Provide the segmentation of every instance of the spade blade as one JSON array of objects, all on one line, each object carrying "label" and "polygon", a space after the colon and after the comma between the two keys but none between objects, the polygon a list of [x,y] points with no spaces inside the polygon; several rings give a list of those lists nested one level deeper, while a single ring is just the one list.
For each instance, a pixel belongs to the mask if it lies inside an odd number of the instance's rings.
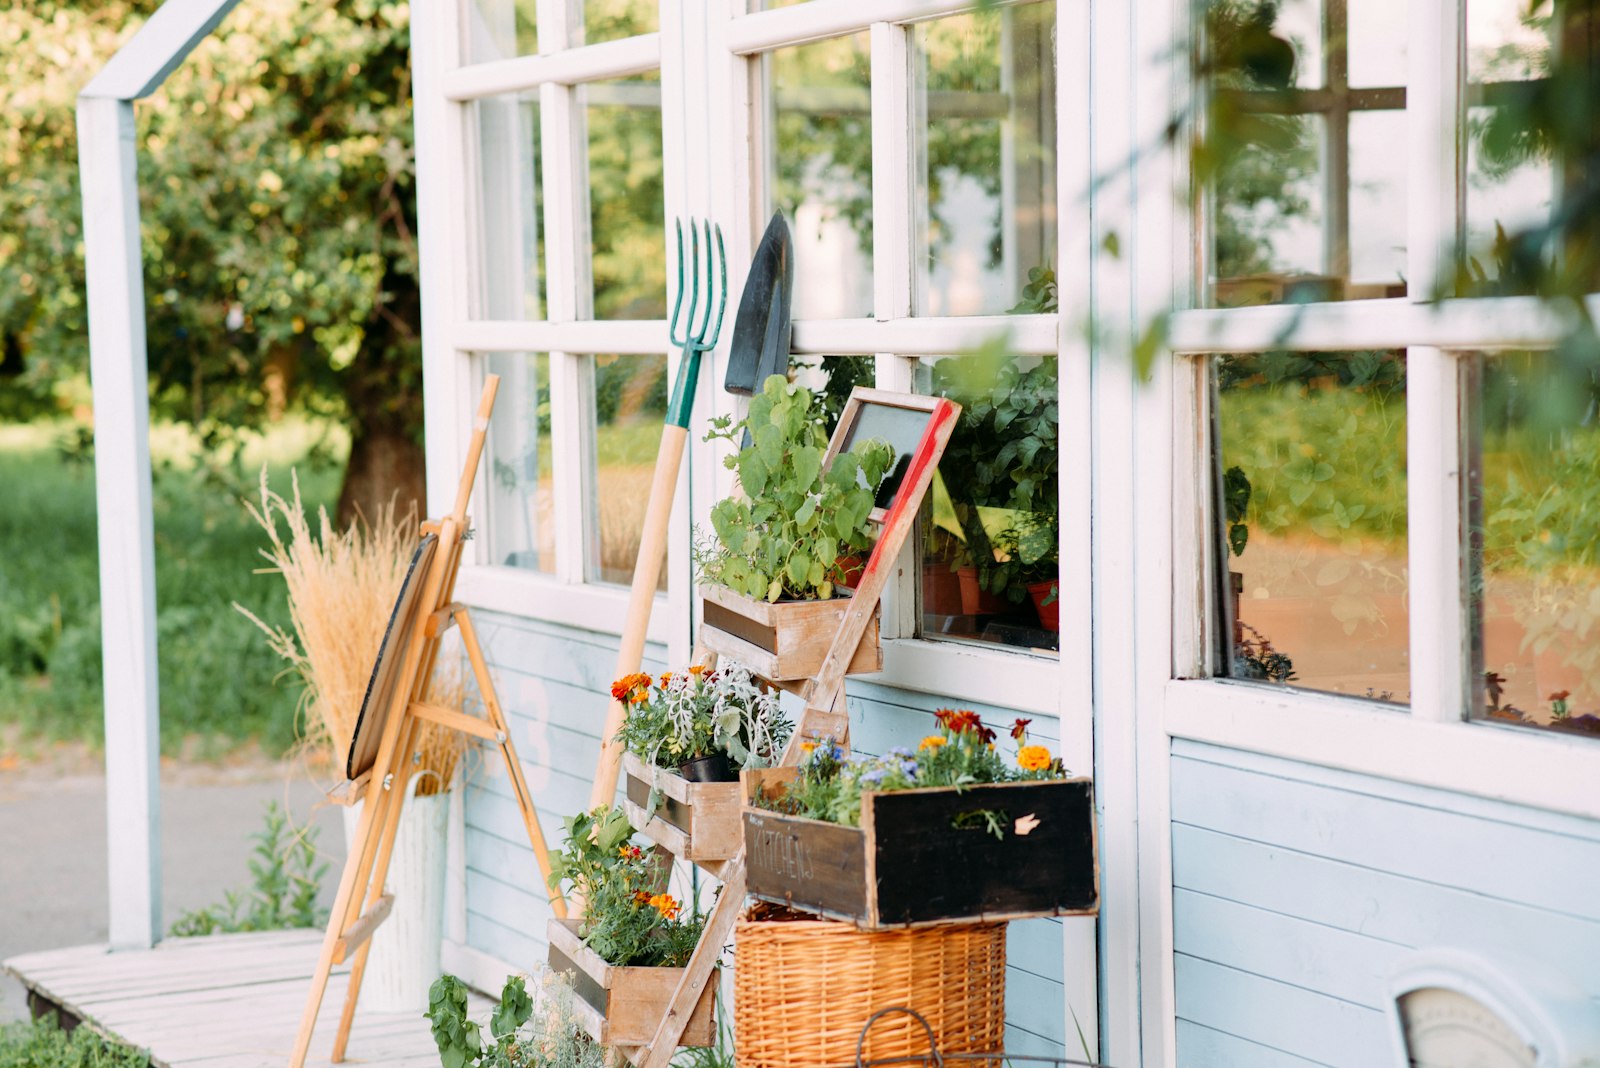
[{"label": "spade blade", "polygon": [[791,333],[791,307],[793,283],[793,253],[788,225],[781,212],[776,212],[772,218],[756,250],[740,301],[732,334],[729,360],[724,385],[728,392],[747,396],[753,395],[770,375],[787,373]]}]

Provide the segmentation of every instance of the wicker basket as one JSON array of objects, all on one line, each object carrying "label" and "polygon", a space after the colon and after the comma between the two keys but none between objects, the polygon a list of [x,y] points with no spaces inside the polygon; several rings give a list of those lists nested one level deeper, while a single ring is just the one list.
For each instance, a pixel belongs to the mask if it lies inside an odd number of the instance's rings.
[{"label": "wicker basket", "polygon": [[[928,1019],[943,1053],[994,1053],[1003,1050],[1006,929],[1005,923],[951,925],[865,933],[848,923],[818,919],[759,904],[735,926],[735,1001],[738,1019],[736,1038],[740,1068],[831,1068],[855,1062],[863,1026],[876,1010],[892,1006],[908,1006]],[[870,1034],[865,1054],[868,1060],[925,1055],[928,1039],[909,1017],[879,1023]]]}]

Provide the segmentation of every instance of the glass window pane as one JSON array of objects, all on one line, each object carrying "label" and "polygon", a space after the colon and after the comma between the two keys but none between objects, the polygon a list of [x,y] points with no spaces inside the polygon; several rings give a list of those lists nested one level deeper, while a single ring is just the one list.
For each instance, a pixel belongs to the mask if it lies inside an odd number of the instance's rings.
[{"label": "glass window pane", "polygon": [[1526,0],[1471,0],[1466,9],[1468,86],[1465,233],[1468,276],[1477,286],[1503,292],[1527,292],[1527,286],[1504,277],[1505,246],[1496,237],[1527,232],[1548,222],[1556,191],[1556,179],[1549,146],[1540,144],[1530,112],[1533,96],[1551,73],[1549,18],[1530,15]]},{"label": "glass window pane", "polygon": [[538,53],[538,40],[535,24],[536,0],[472,0],[463,6],[466,63],[480,63]]},{"label": "glass window pane", "polygon": [[796,262],[793,315],[798,318],[868,317],[873,314],[870,85],[870,47],[866,32],[772,52],[763,61],[769,89],[768,187],[772,210],[782,210],[791,222]]},{"label": "glass window pane", "polygon": [[935,476],[922,535],[921,633],[923,637],[964,639],[1038,650],[1056,650],[1059,644],[1058,565],[1058,379],[1056,358],[993,353],[923,361],[927,390],[959,402],[964,410]]},{"label": "glass window pane", "polygon": [[[628,586],[632,581],[668,398],[667,360],[665,356],[599,355],[593,357],[594,452],[593,457],[593,492],[586,494],[593,508],[591,529],[594,533],[587,568],[591,580]],[[667,569],[663,566],[658,589],[667,590]]]},{"label": "glass window pane", "polygon": [[547,354],[492,353],[486,357],[487,370],[501,376],[496,418],[491,421],[487,445],[488,491],[486,528],[490,564],[553,573],[555,568],[549,374]]},{"label": "glass window pane", "polygon": [[[1054,4],[1040,4],[964,15],[918,24],[913,32],[914,69],[917,73],[917,259],[916,313],[930,315],[965,315],[1003,313],[1016,307],[1031,270],[1054,270],[1055,246]],[[1027,311],[1055,310],[1031,305]]]},{"label": "glass window pane", "polygon": [[1596,420],[1600,381],[1593,369],[1564,370],[1546,354],[1505,354],[1475,360],[1475,439],[1471,507],[1478,567],[1474,601],[1479,680],[1476,714],[1491,721],[1600,736],[1600,429]]},{"label": "glass window pane", "polygon": [[594,44],[659,31],[659,0],[584,0],[584,42]]},{"label": "glass window pane", "polygon": [[536,97],[512,94],[479,99],[471,105],[478,137],[480,278],[472,313],[475,318],[506,320],[537,320],[545,317],[544,263],[539,115]]},{"label": "glass window pane", "polygon": [[588,191],[592,241],[593,313],[597,319],[663,319],[667,316],[662,127],[659,76],[653,72],[627,80],[594,82],[580,88],[586,105],[589,169]]},{"label": "glass window pane", "polygon": [[1353,88],[1403,88],[1407,83],[1407,5],[1389,0],[1343,0],[1347,22],[1348,58],[1348,84]]},{"label": "glass window pane", "polygon": [[1405,135],[1405,7],[1368,0],[1322,4],[1305,0],[1280,5],[1259,0],[1211,0],[1200,67],[1210,91],[1194,168],[1207,189],[1209,237],[1205,251],[1210,303],[1217,307],[1403,296],[1406,225],[1405,155],[1394,151]]},{"label": "glass window pane", "polygon": [[1398,703],[1409,701],[1405,383],[1404,355],[1396,351],[1222,356],[1214,360],[1217,498],[1226,575],[1222,595],[1225,674]]}]

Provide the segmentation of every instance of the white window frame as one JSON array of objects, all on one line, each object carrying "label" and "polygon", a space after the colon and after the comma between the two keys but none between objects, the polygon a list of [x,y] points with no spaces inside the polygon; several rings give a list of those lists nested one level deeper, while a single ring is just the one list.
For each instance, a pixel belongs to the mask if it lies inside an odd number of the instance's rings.
[{"label": "white window frame", "polygon": [[[1137,883],[1137,909],[1106,909],[1104,937],[1110,1056],[1148,1065],[1175,1065],[1170,779],[1172,740],[1192,740],[1588,818],[1600,818],[1600,746],[1589,740],[1471,720],[1470,610],[1465,596],[1460,413],[1465,396],[1458,353],[1546,348],[1561,337],[1567,318],[1534,298],[1452,299],[1432,303],[1424,285],[1454,253],[1462,10],[1453,0],[1408,0],[1408,297],[1326,304],[1176,311],[1167,324],[1166,355],[1143,390],[1100,378],[1096,403],[1108,432],[1124,419],[1134,432],[1123,440],[1097,436],[1095,474],[1100,485],[1133,484],[1138,492],[1125,508],[1111,495],[1096,496],[1096,630],[1099,738],[1096,790],[1107,814],[1136,813],[1137,820],[1106,819],[1103,846],[1107,901],[1116,902],[1119,882]],[[1203,356],[1284,349],[1406,348],[1411,699],[1407,712],[1353,698],[1208,677],[1206,630],[1215,626],[1214,553],[1218,551],[1210,503]],[[1183,62],[1160,64],[1149,57],[1188,55],[1189,4],[1139,5],[1131,26],[1096,22],[1095,109],[1137,121],[1100,130],[1093,146],[1100,160],[1137,159],[1131,196],[1113,182],[1096,202],[1096,232],[1133,232],[1133,265],[1096,263],[1095,317],[1139,324],[1170,308],[1193,308],[1199,289],[1200,238],[1183,150],[1167,146],[1161,125],[1190,104],[1194,90]],[[1132,545],[1128,560],[1114,547]]]}]

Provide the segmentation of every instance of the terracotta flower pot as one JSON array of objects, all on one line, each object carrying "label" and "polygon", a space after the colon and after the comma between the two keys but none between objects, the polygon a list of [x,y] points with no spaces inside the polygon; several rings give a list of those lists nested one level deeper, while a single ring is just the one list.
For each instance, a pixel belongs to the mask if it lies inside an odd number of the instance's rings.
[{"label": "terracotta flower pot", "polygon": [[857,553],[839,557],[830,576],[836,586],[846,589],[854,589],[858,584],[865,565],[865,559]]},{"label": "terracotta flower pot", "polygon": [[960,577],[946,565],[937,563],[924,564],[923,579],[923,611],[927,614],[949,616],[964,614]]},{"label": "terracotta flower pot", "polygon": [[977,568],[969,565],[957,568],[956,573],[960,589],[962,613],[969,616],[986,615],[997,615],[1006,613],[1011,607],[1005,598],[981,588]]},{"label": "terracotta flower pot", "polygon": [[1044,629],[1053,633],[1059,633],[1059,588],[1057,579],[1028,584],[1028,590],[1039,616],[1040,624]]}]

